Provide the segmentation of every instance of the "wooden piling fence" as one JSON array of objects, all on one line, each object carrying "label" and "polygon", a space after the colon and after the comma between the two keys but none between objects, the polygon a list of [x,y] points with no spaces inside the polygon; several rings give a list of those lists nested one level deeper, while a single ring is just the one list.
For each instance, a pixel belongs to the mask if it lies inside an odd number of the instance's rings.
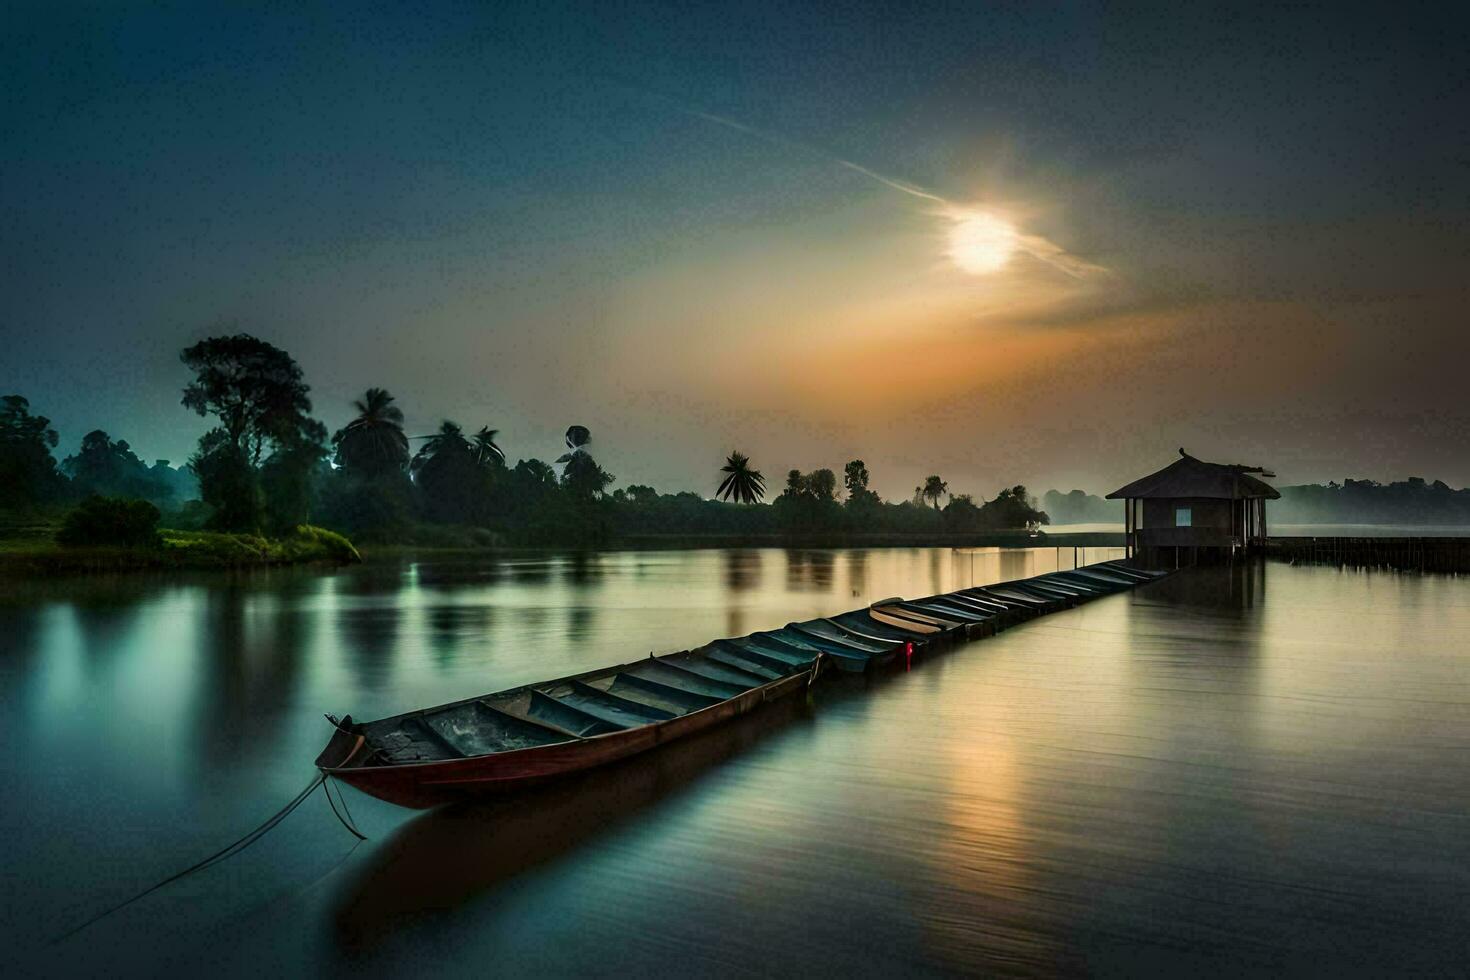
[{"label": "wooden piling fence", "polygon": [[1296,562],[1363,567],[1378,567],[1431,572],[1470,573],[1470,537],[1342,537],[1274,536],[1267,539],[1265,550],[1268,555]]}]

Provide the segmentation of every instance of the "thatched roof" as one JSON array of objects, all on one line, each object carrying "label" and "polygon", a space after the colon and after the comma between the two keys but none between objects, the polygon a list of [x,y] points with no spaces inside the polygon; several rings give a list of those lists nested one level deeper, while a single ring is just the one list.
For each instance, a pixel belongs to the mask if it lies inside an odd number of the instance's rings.
[{"label": "thatched roof", "polygon": [[1107,495],[1107,499],[1140,498],[1182,498],[1229,499],[1258,498],[1277,499],[1281,495],[1274,488],[1250,474],[1272,475],[1261,468],[1234,464],[1219,464],[1202,461],[1190,456],[1180,449],[1181,458],[1160,470],[1133,482]]}]

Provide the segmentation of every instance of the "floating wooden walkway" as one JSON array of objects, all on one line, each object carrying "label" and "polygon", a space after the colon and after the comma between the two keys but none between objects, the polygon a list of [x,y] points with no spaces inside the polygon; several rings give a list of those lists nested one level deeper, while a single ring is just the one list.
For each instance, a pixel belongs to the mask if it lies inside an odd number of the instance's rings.
[{"label": "floating wooden walkway", "polygon": [[1375,567],[1414,571],[1460,573],[1470,572],[1470,537],[1419,537],[1282,536],[1268,538],[1264,549],[1267,555],[1299,563],[1328,564],[1351,567]]}]

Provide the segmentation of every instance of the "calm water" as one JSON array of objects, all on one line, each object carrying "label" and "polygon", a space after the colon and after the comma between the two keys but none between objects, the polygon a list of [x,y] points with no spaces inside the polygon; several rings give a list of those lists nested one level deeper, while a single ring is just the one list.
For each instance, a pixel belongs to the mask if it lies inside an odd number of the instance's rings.
[{"label": "calm water", "polygon": [[153,581],[134,578],[10,587],[0,603],[0,733],[4,734],[0,954],[27,973],[530,974],[1084,972],[1462,971],[1470,943],[1470,580],[1268,565],[1243,575],[1192,573],[1035,621],[868,685],[855,678],[821,684],[810,704],[793,703],[606,773],[505,803],[413,813],[346,791],[355,818],[372,839],[355,849],[319,795],[245,855],[141,901],[57,947],[44,940],[243,833],[300,790],[328,733],[321,711],[376,716],[906,594],[1049,571],[1071,551],[914,551],[683,551],[364,567],[340,572]]}]

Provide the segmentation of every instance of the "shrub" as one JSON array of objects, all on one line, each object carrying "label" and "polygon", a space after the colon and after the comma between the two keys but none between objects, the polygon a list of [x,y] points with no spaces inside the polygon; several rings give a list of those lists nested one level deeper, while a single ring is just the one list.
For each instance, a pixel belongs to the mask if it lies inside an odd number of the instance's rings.
[{"label": "shrub", "polygon": [[287,557],[335,561],[345,563],[361,562],[361,557],[354,545],[345,537],[332,531],[315,526],[302,524],[296,527],[292,534],[282,539],[282,550]]},{"label": "shrub", "polygon": [[89,497],[68,514],[55,538],[59,544],[72,547],[87,546],[120,546],[138,548],[152,548],[160,546],[161,542],[157,528],[161,513],[154,505],[146,501],[104,497],[95,495]]}]

